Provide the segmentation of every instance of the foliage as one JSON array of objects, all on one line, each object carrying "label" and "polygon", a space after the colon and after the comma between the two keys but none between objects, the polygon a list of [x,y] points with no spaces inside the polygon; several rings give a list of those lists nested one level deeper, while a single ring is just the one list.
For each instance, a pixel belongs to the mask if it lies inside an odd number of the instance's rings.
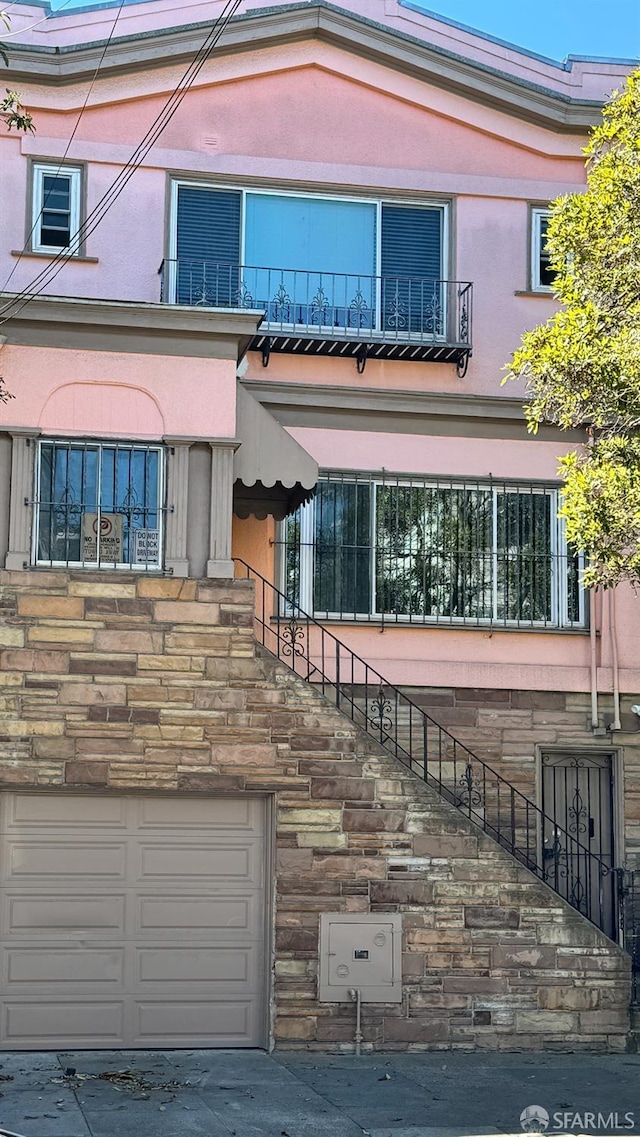
[{"label": "foliage", "polygon": [[8,130],[16,129],[18,131],[35,133],[35,127],[31,114],[21,103],[19,94],[6,88],[6,94],[0,101],[0,115],[4,120]]},{"label": "foliage", "polygon": [[534,432],[543,421],[565,428],[587,427],[592,439],[585,452],[569,454],[561,463],[565,481],[562,511],[571,543],[590,557],[585,584],[611,586],[624,579],[640,583],[640,71],[635,72],[604,108],[602,125],[593,130],[587,149],[587,192],[559,198],[552,207],[547,240],[552,268],[555,274],[554,293],[564,306],[547,323],[525,333],[509,367],[510,378],[525,378],[531,398],[524,407],[530,430]]},{"label": "foliage", "polygon": [[[0,115],[9,131],[13,129],[20,131],[35,133],[35,128],[31,114],[25,109],[17,92],[6,88],[5,96],[0,99]],[[0,43],[0,57],[8,67],[9,62],[7,45]],[[0,20],[6,29],[10,26],[10,22],[5,12],[0,12]]]}]

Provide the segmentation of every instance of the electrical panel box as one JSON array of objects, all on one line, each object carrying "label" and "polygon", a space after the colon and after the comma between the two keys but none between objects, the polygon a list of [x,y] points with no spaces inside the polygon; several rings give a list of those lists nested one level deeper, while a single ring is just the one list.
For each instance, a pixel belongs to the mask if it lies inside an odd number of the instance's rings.
[{"label": "electrical panel box", "polygon": [[360,990],[362,1001],[381,1003],[400,1002],[402,998],[401,944],[402,932],[400,915],[366,914],[321,914],[320,938],[319,1000],[325,1002],[351,1001],[351,991]]}]

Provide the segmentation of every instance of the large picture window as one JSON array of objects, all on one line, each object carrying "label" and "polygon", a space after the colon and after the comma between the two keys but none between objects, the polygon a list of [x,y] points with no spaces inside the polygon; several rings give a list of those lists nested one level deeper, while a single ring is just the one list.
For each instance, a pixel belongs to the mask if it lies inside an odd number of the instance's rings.
[{"label": "large picture window", "polygon": [[579,583],[580,561],[567,546],[562,522],[558,518],[557,489],[546,486],[458,481],[389,480],[346,476],[328,476],[319,483],[314,500],[282,524],[281,535],[284,591],[304,609],[322,618],[363,619],[392,619],[401,622],[463,623],[563,627],[584,626],[585,618],[583,594]]},{"label": "large picture window", "polygon": [[162,562],[163,512],[163,452],[161,447],[140,444],[63,441],[41,441],[38,454],[35,539],[35,560],[38,564],[117,568],[160,569]]},{"label": "large picture window", "polygon": [[447,298],[445,259],[447,210],[445,204],[408,203],[218,188],[175,182],[169,295],[175,302],[194,305],[252,307],[265,309],[267,324],[380,331],[441,336],[445,335]]}]

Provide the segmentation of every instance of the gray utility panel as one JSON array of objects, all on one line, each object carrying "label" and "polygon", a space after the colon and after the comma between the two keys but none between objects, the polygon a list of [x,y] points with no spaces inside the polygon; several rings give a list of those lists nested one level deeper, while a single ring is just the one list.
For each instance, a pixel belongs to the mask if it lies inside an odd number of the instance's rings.
[{"label": "gray utility panel", "polygon": [[400,915],[367,915],[343,914],[321,914],[320,937],[320,970],[319,999],[324,1002],[352,1001],[351,991],[359,991],[362,1001],[382,1003],[400,1002],[402,998],[401,946],[402,932]]}]

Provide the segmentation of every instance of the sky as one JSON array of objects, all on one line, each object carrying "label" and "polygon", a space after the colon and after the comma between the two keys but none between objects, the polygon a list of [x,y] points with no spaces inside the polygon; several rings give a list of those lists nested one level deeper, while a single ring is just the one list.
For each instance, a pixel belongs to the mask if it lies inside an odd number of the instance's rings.
[{"label": "sky", "polygon": [[[417,7],[421,7],[532,51],[562,61],[568,54],[577,55],[634,58],[640,57],[640,3],[635,0],[508,0],[411,0]],[[77,7],[89,6],[86,0],[52,0],[52,8],[70,11]],[[372,3],[372,12],[379,5]]]}]

